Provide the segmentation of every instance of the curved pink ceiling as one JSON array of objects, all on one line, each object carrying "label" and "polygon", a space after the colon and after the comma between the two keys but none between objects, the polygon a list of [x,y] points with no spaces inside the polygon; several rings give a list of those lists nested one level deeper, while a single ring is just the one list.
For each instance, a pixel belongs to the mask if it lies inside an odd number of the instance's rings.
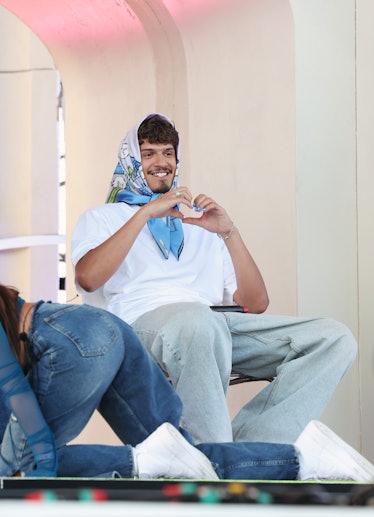
[{"label": "curved pink ceiling", "polygon": [[135,17],[125,3],[117,0],[0,0],[0,4],[14,14],[22,21],[49,47],[78,45],[87,40],[113,40],[126,29]]},{"label": "curved pink ceiling", "polygon": [[[135,11],[141,9],[149,11],[157,19],[158,11],[168,12],[176,24],[182,23],[188,19],[201,16],[229,2],[230,0],[190,0],[183,2],[178,0],[41,0],[0,0],[0,4],[14,14],[30,28],[49,48],[78,45],[88,41],[112,41],[122,37],[126,31],[132,29],[139,24]],[[233,6],[235,0],[231,0]]]}]

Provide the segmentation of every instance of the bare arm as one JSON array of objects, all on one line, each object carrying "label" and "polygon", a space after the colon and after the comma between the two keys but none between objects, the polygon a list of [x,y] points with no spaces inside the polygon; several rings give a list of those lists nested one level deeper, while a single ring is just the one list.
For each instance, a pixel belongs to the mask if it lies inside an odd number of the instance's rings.
[{"label": "bare arm", "polygon": [[172,208],[178,203],[183,203],[190,207],[191,197],[187,189],[183,189],[184,196],[176,197],[176,191],[172,191],[165,194],[143,206],[115,233],[100,245],[86,253],[77,263],[75,269],[75,278],[77,283],[88,292],[92,292],[98,289],[108,281],[117,270],[125,259],[142,229],[150,218],[157,217],[174,216],[182,219],[183,215],[180,211]]},{"label": "bare arm", "polygon": [[[255,262],[244,243],[238,230],[234,227],[230,236],[224,240],[232,260],[235,272],[237,284],[237,289],[234,295],[234,300],[236,304],[248,307],[249,312],[256,313],[261,313],[265,311],[268,306],[269,301],[265,285],[261,274]],[[200,218],[186,217],[183,222],[200,226],[209,231],[221,234],[222,236],[226,236],[230,234],[232,227],[232,222],[225,210],[212,199],[202,194],[195,198],[195,205],[204,210],[203,214]]]},{"label": "bare arm", "polygon": [[86,253],[78,262],[75,268],[75,280],[82,288],[89,292],[92,292],[101,287],[117,270],[127,255],[137,237],[147,220],[143,208],[136,212],[132,218],[127,222],[115,233],[100,245]]},{"label": "bare arm", "polygon": [[248,307],[249,312],[256,313],[262,313],[267,309],[269,302],[266,288],[261,274],[254,260],[245,245],[238,230],[235,227],[233,233],[225,242],[233,262],[237,284],[237,289],[234,295],[234,301],[239,305]]}]

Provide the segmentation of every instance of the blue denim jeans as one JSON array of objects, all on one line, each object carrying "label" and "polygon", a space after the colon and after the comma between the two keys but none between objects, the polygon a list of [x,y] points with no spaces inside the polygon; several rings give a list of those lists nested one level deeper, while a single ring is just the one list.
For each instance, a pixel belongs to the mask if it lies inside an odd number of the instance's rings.
[{"label": "blue denim jeans", "polygon": [[[54,434],[57,448],[63,447],[82,431],[96,408],[102,413],[124,444],[134,445],[142,441],[165,421],[169,421],[178,427],[182,410],[180,400],[152,358],[144,349],[130,327],[121,320],[105,311],[88,306],[71,305],[67,306],[49,303],[38,303],[35,308],[30,332],[28,350],[32,364],[28,377],[37,397],[44,416]],[[11,417],[2,441],[0,467],[0,475],[10,475],[16,470],[26,471],[31,469],[33,459],[26,440],[15,418]]]},{"label": "blue denim jeans", "polygon": [[[232,442],[230,443],[204,444],[196,445],[211,461],[220,479],[253,480],[296,480],[299,470],[299,463],[293,446],[285,444]],[[59,476],[68,477],[115,477],[130,478],[134,476],[131,448],[126,446],[84,445],[70,445],[59,450]]]},{"label": "blue denim jeans", "polygon": [[[182,402],[154,360],[141,344],[131,327],[115,316],[103,310],[88,306],[57,304],[40,302],[35,306],[28,350],[32,366],[28,376],[46,420],[54,434],[60,462],[59,476],[109,476],[117,472],[120,477],[132,477],[134,473],[132,447],[145,439],[166,420],[179,429],[182,410]],[[293,447],[289,445],[244,444],[207,444],[198,446],[210,458],[220,477],[256,479],[295,479],[298,471],[298,461]],[[17,470],[28,472],[33,468],[33,456],[16,418],[11,414],[1,445],[0,476],[10,476]],[[82,431],[96,407],[125,445],[117,447],[101,445],[66,445]],[[187,439],[192,441],[188,433],[182,430]]]},{"label": "blue denim jeans", "polygon": [[[354,360],[357,349],[355,338],[346,326],[332,319],[248,314],[232,312],[214,312],[207,306],[197,303],[177,303],[160,307],[143,315],[131,325],[144,344],[170,378],[183,403],[182,426],[190,432],[196,442],[215,442],[244,441],[293,443],[310,420],[319,418],[339,382]],[[231,369],[257,377],[276,377],[261,392],[244,406],[231,423],[226,398]]]}]

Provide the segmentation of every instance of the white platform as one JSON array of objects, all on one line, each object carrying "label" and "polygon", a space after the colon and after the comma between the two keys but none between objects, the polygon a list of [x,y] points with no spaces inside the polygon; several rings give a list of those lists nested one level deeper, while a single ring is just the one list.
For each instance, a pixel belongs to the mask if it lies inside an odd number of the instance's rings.
[{"label": "white platform", "polygon": [[228,516],[277,517],[309,516],[328,517],[362,516],[373,515],[373,507],[310,506],[269,505],[229,504],[214,504],[210,505],[185,503],[169,503],[115,502],[101,502],[97,503],[68,501],[44,502],[11,501],[1,500],[1,517],[42,517],[46,516],[61,517],[123,517],[127,516],[132,517],[213,517]]}]

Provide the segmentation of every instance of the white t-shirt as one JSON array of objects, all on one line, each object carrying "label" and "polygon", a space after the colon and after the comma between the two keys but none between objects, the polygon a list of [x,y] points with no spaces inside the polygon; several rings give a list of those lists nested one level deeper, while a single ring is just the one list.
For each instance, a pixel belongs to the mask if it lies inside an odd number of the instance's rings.
[{"label": "white t-shirt", "polygon": [[[146,224],[142,229],[126,258],[114,275],[101,288],[106,308],[130,324],[143,314],[162,305],[178,302],[191,302],[196,301],[210,305],[233,304],[232,296],[236,289],[236,280],[231,258],[223,241],[216,234],[190,224],[183,224],[184,236],[184,247],[178,262],[172,253],[166,260],[154,240]],[[122,203],[98,205],[86,211],[79,219],[72,238],[71,254],[73,266],[90,250],[96,247],[116,232],[140,208]],[[84,291],[77,286],[87,303],[91,303]]]}]

